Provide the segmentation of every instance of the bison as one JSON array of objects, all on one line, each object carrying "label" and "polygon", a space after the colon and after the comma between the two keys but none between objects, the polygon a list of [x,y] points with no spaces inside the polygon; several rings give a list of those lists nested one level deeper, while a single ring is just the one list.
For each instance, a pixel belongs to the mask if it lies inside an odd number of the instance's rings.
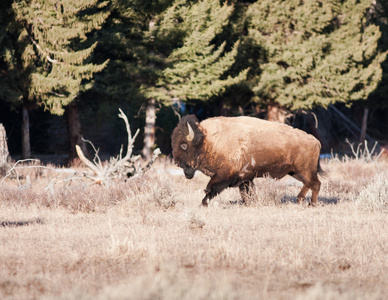
[{"label": "bison", "polygon": [[310,205],[316,205],[321,184],[318,178],[318,173],[322,173],[319,162],[319,158],[321,146],[320,142],[313,136],[293,127],[256,118],[243,116],[239,117],[216,117],[207,119],[199,123],[195,115],[188,115],[181,119],[172,134],[172,153],[176,164],[184,170],[185,177],[189,179],[193,178],[195,171],[198,170],[211,178],[205,190],[206,194],[202,201],[202,205],[207,206],[211,199],[228,187],[239,187],[243,202],[247,201],[255,177],[269,176],[278,179],[290,175],[302,182],[303,186],[297,197],[298,204],[303,202],[309,189],[313,190]]}]

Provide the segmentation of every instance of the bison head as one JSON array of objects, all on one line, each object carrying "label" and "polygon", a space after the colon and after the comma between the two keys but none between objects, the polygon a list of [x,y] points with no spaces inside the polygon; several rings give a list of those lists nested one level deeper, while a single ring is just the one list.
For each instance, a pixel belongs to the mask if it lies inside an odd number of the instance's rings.
[{"label": "bison head", "polygon": [[172,152],[175,162],[179,167],[183,168],[186,178],[191,179],[198,167],[198,163],[199,153],[204,137],[204,135],[200,129],[199,126],[198,120],[195,115],[189,115],[182,118],[173,132],[171,137],[172,141]]}]

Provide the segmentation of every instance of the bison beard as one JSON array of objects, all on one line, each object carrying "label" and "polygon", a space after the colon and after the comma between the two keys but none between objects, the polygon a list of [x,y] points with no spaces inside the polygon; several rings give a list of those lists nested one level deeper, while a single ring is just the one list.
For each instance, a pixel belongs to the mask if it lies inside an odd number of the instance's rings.
[{"label": "bison beard", "polygon": [[321,146],[319,141],[311,135],[286,125],[249,117],[218,117],[205,120],[200,123],[193,114],[182,118],[172,133],[172,146],[175,163],[183,169],[186,178],[191,179],[197,169],[211,178],[205,190],[205,196],[202,201],[202,205],[207,206],[209,201],[227,187],[239,187],[243,202],[247,201],[254,177],[261,177],[267,175],[278,179],[288,175],[292,176],[302,182],[303,186],[297,197],[299,203],[303,202],[308,191],[312,190],[311,204],[316,205],[321,183],[318,178],[318,173],[322,172],[319,165],[319,157]]}]

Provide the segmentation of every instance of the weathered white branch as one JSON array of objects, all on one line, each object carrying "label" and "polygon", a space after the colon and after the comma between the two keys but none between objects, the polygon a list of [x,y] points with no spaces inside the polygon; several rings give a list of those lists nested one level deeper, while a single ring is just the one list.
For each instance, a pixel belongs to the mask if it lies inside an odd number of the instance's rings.
[{"label": "weathered white branch", "polygon": [[125,161],[129,159],[131,157],[133,149],[133,145],[136,138],[139,133],[139,129],[137,129],[137,130],[133,138],[132,139],[130,127],[127,117],[119,107],[120,114],[118,116],[123,119],[126,125],[126,129],[128,134],[128,143],[126,156],[122,159]]},{"label": "weathered white branch", "polygon": [[[23,160],[19,160],[13,165],[11,169],[8,170],[4,178],[0,181],[0,185],[4,182],[6,178],[10,176],[14,171],[20,167],[17,167],[18,164],[26,162],[30,162],[34,161],[37,162],[40,160],[32,159],[25,159]],[[29,166],[32,167],[42,167],[40,166]],[[25,168],[27,167],[23,167],[21,168]],[[50,167],[45,167],[48,168]],[[18,175],[17,176],[18,178]]]},{"label": "weathered white branch", "polygon": [[102,170],[96,165],[92,162],[86,158],[83,152],[79,146],[77,144],[76,147],[76,151],[78,155],[82,162],[83,161],[96,175],[100,175],[102,174]]},{"label": "weathered white branch", "polygon": [[130,176],[134,176],[143,174],[149,169],[160,154],[160,150],[156,149],[153,156],[146,166],[142,168],[139,161],[141,155],[132,156],[134,142],[139,133],[139,128],[133,137],[131,134],[130,125],[126,116],[120,108],[120,112],[118,116],[124,120],[128,136],[128,143],[126,155],[122,158],[122,147],[120,148],[120,152],[118,156],[110,159],[105,168],[101,163],[101,161],[98,155],[98,152],[92,143],[88,141],[92,146],[95,152],[95,158],[93,162],[86,158],[80,147],[76,146],[77,153],[80,159],[93,171],[94,175],[92,175],[85,173],[84,176],[98,183],[107,185],[112,179],[121,179]]},{"label": "weathered white branch", "polygon": [[355,158],[355,160],[363,160],[367,162],[374,162],[378,160],[384,151],[385,150],[380,150],[380,152],[376,154],[376,147],[378,146],[378,142],[375,142],[375,143],[371,150],[369,150],[367,142],[367,140],[364,141],[364,146],[362,150],[362,145],[360,142],[355,150],[354,148],[354,143],[351,143],[347,138],[344,142],[348,143]]},{"label": "weathered white branch", "polygon": [[[60,169],[52,167],[49,167],[41,165],[31,165],[17,166],[22,163],[29,162],[41,162],[36,159],[25,159],[23,160],[18,160],[13,166],[7,173],[5,177],[0,181],[0,187],[5,180],[5,179],[9,177],[13,172],[16,176],[16,179],[18,183],[19,188],[23,188],[31,185],[30,179],[29,175],[26,176],[27,184],[22,185],[19,178],[20,177],[17,171],[19,170],[32,169],[36,168],[37,169],[41,169],[50,170],[57,173],[60,173],[60,175],[52,179],[49,184],[44,190],[52,190],[55,184],[62,183],[66,183],[70,182],[74,180],[80,180],[82,177],[78,175],[76,170],[70,169]],[[70,174],[66,179],[62,180],[57,180],[63,176],[63,174]]]}]

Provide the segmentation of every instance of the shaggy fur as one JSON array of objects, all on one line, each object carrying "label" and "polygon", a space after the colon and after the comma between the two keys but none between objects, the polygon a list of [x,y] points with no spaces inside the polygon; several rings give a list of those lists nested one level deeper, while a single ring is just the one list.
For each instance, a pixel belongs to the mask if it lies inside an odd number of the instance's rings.
[{"label": "shaggy fur", "polygon": [[[244,202],[248,199],[249,190],[255,177],[269,176],[279,179],[288,174],[301,181],[304,185],[298,196],[298,204],[303,201],[309,189],[313,190],[310,204],[316,204],[321,184],[317,174],[322,171],[319,166],[319,157],[321,146],[320,142],[313,136],[284,124],[276,123],[250,117],[217,117],[204,120],[200,124],[194,114],[182,118],[173,132],[172,137],[173,156],[177,165],[183,168],[185,175],[189,179],[193,177],[196,169],[211,177],[205,190],[206,194],[201,203],[206,206],[211,199],[227,187],[239,187]],[[194,137],[192,141],[187,140],[189,132],[188,123],[194,131]]]}]

